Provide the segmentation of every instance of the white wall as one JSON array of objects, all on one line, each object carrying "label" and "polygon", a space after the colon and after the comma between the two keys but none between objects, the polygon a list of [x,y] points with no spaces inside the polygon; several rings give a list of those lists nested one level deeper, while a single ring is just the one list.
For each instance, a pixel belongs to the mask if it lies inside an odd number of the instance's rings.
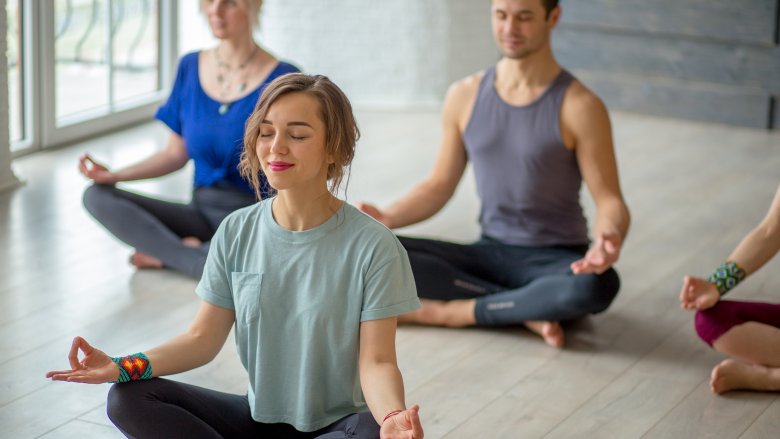
[{"label": "white wall", "polygon": [[[9,133],[8,84],[7,69],[0,69],[0,190],[2,190],[19,184],[19,180],[14,174],[11,168],[11,159]],[[0,0],[0,54],[5,54],[7,46],[7,30],[6,7],[6,0]]]},{"label": "white wall", "polygon": [[[380,108],[406,108],[438,106],[449,84],[496,61],[499,56],[490,32],[489,3],[485,1],[466,0],[265,0],[257,39],[278,57],[293,62],[308,73],[319,73],[327,75],[342,87],[356,105]],[[215,44],[205,21],[198,11],[197,2],[181,1],[180,6],[180,46],[183,53]]]},{"label": "white wall", "polygon": [[[265,0],[258,37],[259,41],[282,59],[293,62],[307,72],[326,74],[343,88],[355,105],[370,108],[392,108],[405,109],[438,107],[450,83],[495,62],[499,56],[492,39],[489,20],[489,2],[474,0]],[[195,0],[179,1],[180,52],[187,52],[216,44]],[[19,183],[12,171],[8,131],[7,87],[0,87],[0,171],[0,189]],[[2,7],[0,19],[0,53],[5,53],[5,0],[0,0]],[[0,73],[0,84],[7,84],[7,72],[3,69]]]},{"label": "white wall", "polygon": [[326,74],[339,84],[356,104],[375,107],[395,107],[402,108],[438,105],[451,82],[495,62],[499,58],[490,33],[489,6],[487,2],[471,0],[403,0],[381,1],[359,0],[266,0],[261,21],[261,40],[277,55],[296,63],[306,72]]},{"label": "white wall", "polygon": [[217,41],[212,35],[205,18],[200,12],[199,6],[200,0],[179,0],[177,9],[178,17],[178,34],[179,55],[205,48],[213,47]]}]

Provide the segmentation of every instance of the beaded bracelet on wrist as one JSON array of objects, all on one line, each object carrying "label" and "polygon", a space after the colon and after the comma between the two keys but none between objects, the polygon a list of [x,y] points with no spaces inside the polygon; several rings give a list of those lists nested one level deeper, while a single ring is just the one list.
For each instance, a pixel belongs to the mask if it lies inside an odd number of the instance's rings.
[{"label": "beaded bracelet on wrist", "polygon": [[394,410],[388,413],[383,419],[382,424],[388,419],[402,412],[404,410],[400,410],[400,409],[398,410]]},{"label": "beaded bracelet on wrist", "polygon": [[135,354],[122,357],[112,357],[112,360],[119,368],[120,373],[116,383],[123,383],[131,381],[144,380],[152,379],[152,369],[148,357],[144,354],[140,352]]},{"label": "beaded bracelet on wrist", "polygon": [[732,289],[746,277],[746,273],[736,262],[730,261],[725,261],[713,271],[713,273],[706,279],[715,285],[721,296],[725,295],[728,291]]}]

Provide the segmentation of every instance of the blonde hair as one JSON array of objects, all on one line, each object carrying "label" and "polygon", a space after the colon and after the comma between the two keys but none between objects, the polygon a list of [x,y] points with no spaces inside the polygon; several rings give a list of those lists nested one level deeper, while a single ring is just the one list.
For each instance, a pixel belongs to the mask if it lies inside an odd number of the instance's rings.
[{"label": "blonde hair", "polygon": [[[255,30],[259,27],[260,21],[259,17],[262,6],[264,0],[241,0],[247,9],[249,18],[252,29]],[[200,9],[201,13],[205,15],[204,4],[209,0],[200,0]]]},{"label": "blonde hair", "polygon": [[335,195],[354,158],[355,146],[360,134],[350,103],[344,92],[324,75],[310,75],[299,73],[290,73],[277,78],[265,88],[253,112],[247,120],[244,138],[244,146],[239,165],[240,174],[251,183],[258,198],[261,198],[263,190],[260,179],[261,166],[256,150],[256,145],[260,132],[261,123],[265,118],[271,105],[282,96],[291,93],[303,93],[316,99],[319,103],[320,117],[325,127],[325,152],[334,160],[327,168],[327,178],[330,182],[329,191]]}]

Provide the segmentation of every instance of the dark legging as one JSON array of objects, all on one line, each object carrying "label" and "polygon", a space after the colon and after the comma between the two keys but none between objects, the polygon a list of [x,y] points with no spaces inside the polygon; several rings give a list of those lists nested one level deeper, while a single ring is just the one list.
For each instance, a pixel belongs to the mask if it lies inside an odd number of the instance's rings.
[{"label": "dark legging", "polygon": [[247,397],[220,392],[174,381],[156,378],[148,381],[140,381],[113,385],[108,395],[107,410],[108,416],[118,429],[128,438],[204,438],[263,438],[374,439],[379,437],[379,426],[368,411],[349,415],[322,429],[312,432],[301,432],[288,424],[265,424],[254,421],[251,416]]},{"label": "dark legging", "polygon": [[[194,190],[192,202],[188,204],[174,203],[147,197],[106,185],[92,185],[84,192],[83,201],[88,212],[114,235],[125,243],[143,253],[161,260],[164,266],[198,279],[201,277],[208,250],[208,243],[222,220],[234,210],[252,204],[255,200],[253,196],[237,189],[231,188],[201,187]],[[182,238],[190,236],[195,237],[204,243],[199,247],[192,247],[182,244]]]},{"label": "dark legging", "polygon": [[588,246],[550,247],[529,247],[510,245],[485,237],[472,244],[465,245],[432,240],[398,237],[408,252],[419,296],[423,298],[441,300],[476,299],[475,317],[478,326],[514,325],[533,320],[556,321],[567,321],[606,310],[617,294],[621,283],[617,274],[612,268],[600,275],[592,274],[573,275],[569,264],[585,255]]},{"label": "dark legging", "polygon": [[735,326],[752,321],[780,328],[780,304],[721,300],[712,307],[696,313],[695,322],[695,327],[699,337],[711,346],[720,337]]}]

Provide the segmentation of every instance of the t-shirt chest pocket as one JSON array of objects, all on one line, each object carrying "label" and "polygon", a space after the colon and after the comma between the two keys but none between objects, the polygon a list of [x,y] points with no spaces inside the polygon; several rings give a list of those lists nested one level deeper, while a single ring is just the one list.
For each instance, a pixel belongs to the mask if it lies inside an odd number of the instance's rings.
[{"label": "t-shirt chest pocket", "polygon": [[262,277],[262,273],[244,272],[231,272],[236,318],[237,322],[242,325],[246,325],[256,323],[259,318]]}]

